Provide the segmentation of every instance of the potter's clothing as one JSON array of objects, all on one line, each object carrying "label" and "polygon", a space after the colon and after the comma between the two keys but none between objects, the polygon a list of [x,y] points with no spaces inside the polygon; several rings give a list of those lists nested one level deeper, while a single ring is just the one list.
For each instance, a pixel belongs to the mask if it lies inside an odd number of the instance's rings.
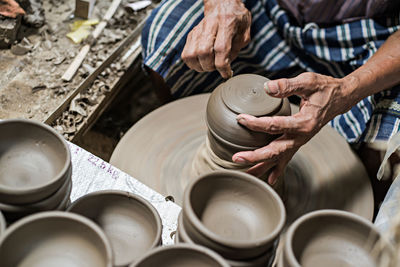
[{"label": "potter's clothing", "polygon": [[278,0],[278,4],[284,9],[290,13],[299,25],[304,25],[307,23],[313,22],[319,24],[329,25],[349,22],[360,19],[367,18],[374,18],[378,19],[384,17],[388,14],[394,14],[400,10],[400,1],[386,0]]},{"label": "potter's clothing", "polygon": [[[382,19],[363,19],[335,26],[322,28],[314,24],[308,24],[303,27],[296,26],[285,10],[280,7],[275,0],[245,0],[245,5],[252,12],[251,43],[240,52],[238,57],[232,64],[234,74],[247,73],[256,73],[264,75],[270,78],[285,77],[304,71],[310,71],[341,78],[362,65],[371,57],[390,35],[400,28],[399,15]],[[164,0],[158,8],[153,11],[143,30],[142,39],[144,64],[162,75],[176,98],[213,90],[222,80],[218,72],[200,73],[188,69],[180,57],[185,44],[187,35],[195,25],[199,23],[203,17],[203,0]],[[351,143],[355,143],[363,141],[370,142],[377,140],[386,140],[400,129],[400,86],[366,98],[360,102],[348,112],[335,118],[330,124]]]}]

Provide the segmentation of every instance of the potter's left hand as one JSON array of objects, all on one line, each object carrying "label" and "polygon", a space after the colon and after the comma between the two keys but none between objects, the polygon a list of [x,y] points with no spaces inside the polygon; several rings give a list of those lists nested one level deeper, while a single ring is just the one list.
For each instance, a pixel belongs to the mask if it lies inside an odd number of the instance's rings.
[{"label": "potter's left hand", "polygon": [[236,153],[232,158],[234,162],[241,163],[252,163],[257,164],[247,171],[256,176],[260,176],[264,174],[272,167],[272,170],[268,178],[269,184],[274,184],[278,178],[282,175],[285,167],[298,149],[312,138],[323,126],[337,115],[347,111],[358,102],[349,94],[347,78],[339,79],[314,73],[304,73],[292,79],[281,79],[272,81],[268,81],[265,85],[265,89],[268,94],[274,97],[284,98],[293,95],[297,95],[302,98],[299,112],[291,116],[255,117],[245,114],[241,114],[237,116],[238,122],[251,130],[273,134],[282,134],[281,136],[266,146],[253,151],[248,151]]}]

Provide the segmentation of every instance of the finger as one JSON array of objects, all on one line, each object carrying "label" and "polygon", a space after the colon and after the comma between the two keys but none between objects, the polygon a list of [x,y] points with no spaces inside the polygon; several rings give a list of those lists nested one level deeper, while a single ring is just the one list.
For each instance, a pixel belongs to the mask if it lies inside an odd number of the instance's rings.
[{"label": "finger", "polygon": [[270,164],[266,162],[263,162],[259,163],[254,166],[253,166],[247,170],[247,173],[252,174],[252,175],[257,177],[261,177],[266,173],[272,168],[273,168],[273,164]]},{"label": "finger", "polygon": [[265,89],[268,94],[272,96],[281,98],[286,97],[293,95],[298,95],[304,97],[314,92],[321,81],[321,76],[315,73],[307,72],[308,73],[303,73],[294,78],[288,79],[284,79],[272,80],[265,83]]},{"label": "finger", "polygon": [[232,47],[231,52],[229,56],[229,61],[231,62],[235,60],[238,55],[240,51],[243,47],[243,36],[240,36],[236,35],[233,40],[232,43]]},{"label": "finger", "polygon": [[247,151],[239,152],[233,155],[232,160],[237,163],[243,163],[241,164],[248,163],[246,164],[253,163],[258,163],[264,161],[268,163],[273,163],[278,161],[280,157],[284,156],[284,153],[288,153],[295,148],[295,139],[286,139],[286,135],[283,135],[266,146],[252,151]]},{"label": "finger", "polygon": [[222,77],[226,79],[231,77],[233,73],[230,64],[230,57],[232,46],[233,33],[232,30],[227,29],[224,27],[219,27],[218,30],[214,46],[215,56],[215,66],[218,71]]},{"label": "finger", "polygon": [[231,62],[236,59],[241,49],[247,45],[250,41],[250,31],[247,31],[241,34],[236,34],[234,38],[232,43],[232,47],[231,52],[229,57],[230,61]]},{"label": "finger", "polygon": [[199,63],[204,71],[211,71],[215,70],[215,62],[214,45],[216,37],[218,24],[214,23],[204,23],[204,26],[202,32],[202,36],[200,40],[198,40],[199,44],[198,50],[197,55],[198,53],[198,59]]},{"label": "finger", "polygon": [[282,177],[287,163],[283,164],[279,164],[274,167],[268,177],[268,183],[271,185],[275,185],[278,180],[278,179]]},{"label": "finger", "polygon": [[246,11],[246,15],[243,16],[241,23],[238,23],[238,28],[236,33],[234,36],[232,43],[232,50],[230,56],[230,62],[231,62],[236,59],[241,49],[249,44],[251,40],[251,31],[250,33],[251,25],[251,13]]},{"label": "finger", "polygon": [[197,45],[194,40],[196,39],[198,26],[196,26],[188,35],[185,46],[182,52],[181,57],[182,59],[189,68],[194,70],[198,72],[202,72],[203,70],[198,60],[198,58],[196,52],[196,45]]},{"label": "finger", "polygon": [[283,116],[261,117],[256,117],[246,114],[239,114],[237,117],[237,121],[242,125],[251,130],[259,132],[264,132],[272,134],[293,133],[303,133],[305,129],[304,125],[306,125],[308,120],[303,115],[303,113],[297,113],[291,116]]}]

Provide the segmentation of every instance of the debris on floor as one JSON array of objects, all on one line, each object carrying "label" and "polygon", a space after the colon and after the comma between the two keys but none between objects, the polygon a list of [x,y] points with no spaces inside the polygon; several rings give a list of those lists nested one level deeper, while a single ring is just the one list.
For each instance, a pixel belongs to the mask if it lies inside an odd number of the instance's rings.
[{"label": "debris on floor", "polygon": [[[2,63],[0,67],[0,72],[6,75],[0,75],[0,116],[4,118],[8,116],[28,118],[44,122],[94,70],[106,59],[125,37],[133,31],[138,23],[144,19],[150,9],[143,10],[135,13],[127,12],[124,7],[125,1],[121,5],[109,21],[103,33],[91,48],[76,76],[69,82],[63,82],[61,78],[66,69],[77,55],[82,44],[76,44],[65,36],[70,30],[70,24],[78,20],[73,17],[75,5],[75,0],[50,0],[42,2],[45,12],[45,24],[38,29],[21,24],[21,15],[18,19],[0,18],[0,47],[13,49],[0,50],[0,59]],[[80,94],[75,103],[69,106],[64,115],[56,119],[58,125],[62,127],[62,132],[70,141],[77,129],[90,115],[94,109],[93,103],[103,100],[112,87],[112,83],[117,80],[125,73],[127,66],[117,60],[99,75],[92,88]],[[112,1],[97,1],[92,18],[100,20]],[[83,109],[89,116],[84,116]],[[60,132],[61,128],[57,127]]]}]

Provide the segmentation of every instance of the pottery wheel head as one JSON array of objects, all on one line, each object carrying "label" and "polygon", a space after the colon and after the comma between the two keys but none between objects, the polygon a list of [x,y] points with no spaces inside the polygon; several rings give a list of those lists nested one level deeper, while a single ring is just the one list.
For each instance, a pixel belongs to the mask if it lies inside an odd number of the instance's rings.
[{"label": "pottery wheel head", "polygon": [[222,99],[226,106],[237,114],[243,113],[255,116],[265,116],[276,113],[276,112],[280,107],[282,103],[282,99],[272,97],[267,94],[264,89],[264,84],[269,80],[263,76],[252,74],[242,74],[234,77],[222,84]]}]

